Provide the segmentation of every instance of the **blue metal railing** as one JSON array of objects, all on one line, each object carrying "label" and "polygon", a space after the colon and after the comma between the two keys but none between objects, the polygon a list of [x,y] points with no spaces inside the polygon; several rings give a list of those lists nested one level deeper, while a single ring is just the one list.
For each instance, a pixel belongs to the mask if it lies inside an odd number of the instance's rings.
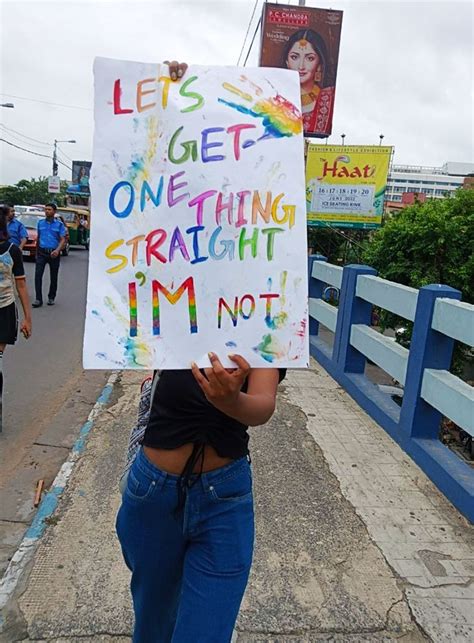
[{"label": "blue metal railing", "polygon": [[[343,268],[326,263],[324,256],[309,256],[310,352],[372,418],[378,422],[414,460],[460,511],[474,522],[474,469],[439,441],[439,431],[442,415],[447,417],[474,437],[474,388],[449,372],[455,340],[474,346],[474,306],[460,301],[462,293],[446,285],[429,285],[418,290],[379,278],[372,267],[361,265],[348,265]],[[414,322],[410,351],[373,329],[371,325],[372,309],[374,305]],[[368,358],[404,386],[403,401],[401,407],[367,378],[364,372]],[[323,301],[323,294],[328,285],[340,289],[338,308]],[[319,332],[320,323],[335,334],[332,347]]]}]

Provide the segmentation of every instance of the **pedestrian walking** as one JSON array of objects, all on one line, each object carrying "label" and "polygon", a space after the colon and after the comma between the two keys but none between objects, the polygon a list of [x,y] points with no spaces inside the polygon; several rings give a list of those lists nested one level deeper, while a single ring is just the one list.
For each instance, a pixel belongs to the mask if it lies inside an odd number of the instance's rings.
[{"label": "pedestrian walking", "polygon": [[17,339],[18,323],[18,312],[15,300],[15,287],[23,310],[23,320],[19,328],[27,340],[31,334],[31,312],[21,251],[9,238],[8,227],[9,207],[1,206],[0,211],[0,432],[2,428],[3,394],[4,377],[3,372],[3,355],[7,345],[14,345]]},{"label": "pedestrian walking", "polygon": [[21,221],[18,220],[15,215],[15,211],[13,206],[7,206],[9,210],[7,227],[8,229],[9,240],[16,245],[22,250],[26,243],[28,239],[28,234],[26,228]]},{"label": "pedestrian walking", "polygon": [[248,446],[248,427],[264,424],[274,413],[277,385],[285,376],[285,369],[251,369],[243,356],[232,356],[236,370],[225,370],[216,354],[210,354],[211,368],[200,370],[194,364],[191,370],[167,370],[161,372],[152,400],[149,419],[141,447],[129,471],[116,524],[125,562],[132,572],[131,587],[135,617],[133,643],[226,643],[230,641],[250,572],[254,542],[254,516],[251,467]]},{"label": "pedestrian walking", "polygon": [[36,298],[32,306],[36,308],[43,305],[42,286],[43,275],[46,265],[49,264],[50,272],[50,284],[48,296],[48,305],[54,305],[57,292],[58,276],[60,262],[61,250],[65,244],[66,234],[66,229],[61,220],[55,218],[57,207],[53,202],[45,206],[45,218],[40,220],[37,225],[37,247],[35,277],[35,284]]},{"label": "pedestrian walking", "polygon": [[[211,367],[200,370],[195,363],[190,370],[165,370],[160,373],[151,392],[151,407],[141,446],[127,474],[116,526],[125,561],[132,573],[131,586],[135,618],[133,643],[225,643],[230,641],[251,568],[254,540],[254,516],[251,469],[248,445],[248,427],[265,424],[274,412],[278,383],[285,377],[286,369],[252,369],[241,355],[228,356],[235,364],[235,369],[225,369],[216,354],[209,353]],[[183,76],[185,67],[175,62],[170,64],[170,77],[175,80]]]}]

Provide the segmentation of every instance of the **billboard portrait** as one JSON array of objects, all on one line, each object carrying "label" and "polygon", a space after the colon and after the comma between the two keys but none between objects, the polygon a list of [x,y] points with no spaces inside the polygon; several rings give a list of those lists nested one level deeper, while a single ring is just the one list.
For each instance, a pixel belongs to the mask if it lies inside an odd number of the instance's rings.
[{"label": "billboard portrait", "polygon": [[342,20],[343,11],[267,3],[263,6],[260,66],[287,68],[298,72],[300,81],[302,110],[305,135],[320,138],[326,138],[331,134]]},{"label": "billboard portrait", "polygon": [[306,193],[308,220],[308,225],[343,227],[370,229],[378,228],[382,222],[384,199],[392,151],[390,146],[336,146],[310,144],[308,148],[306,168]]},{"label": "billboard portrait", "polygon": [[90,192],[89,183],[91,167],[92,163],[89,161],[73,161],[72,170],[72,186],[71,184],[66,192],[78,194],[82,196],[89,196]]}]

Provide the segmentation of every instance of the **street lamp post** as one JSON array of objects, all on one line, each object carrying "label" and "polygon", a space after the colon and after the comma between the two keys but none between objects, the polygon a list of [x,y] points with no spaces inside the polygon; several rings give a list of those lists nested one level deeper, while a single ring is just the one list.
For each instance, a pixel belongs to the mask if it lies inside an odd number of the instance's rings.
[{"label": "street lamp post", "polygon": [[59,140],[55,139],[54,142],[54,146],[52,162],[52,166],[53,176],[57,176],[58,174],[57,153],[57,144],[60,143],[76,143],[76,141],[74,140]]},{"label": "street lamp post", "polygon": [[342,135],[341,133],[342,145],[344,148],[344,143],[346,135],[343,133]]},{"label": "street lamp post", "polygon": [[380,141],[379,139],[379,146],[383,145],[382,144],[383,138],[384,138],[384,134],[380,134],[379,137]]}]

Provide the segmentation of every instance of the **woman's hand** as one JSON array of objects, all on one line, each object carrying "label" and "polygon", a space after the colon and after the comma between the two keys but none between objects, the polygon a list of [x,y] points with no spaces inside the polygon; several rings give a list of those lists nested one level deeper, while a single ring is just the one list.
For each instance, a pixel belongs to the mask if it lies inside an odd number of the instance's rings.
[{"label": "woman's hand", "polygon": [[236,369],[228,370],[223,367],[217,355],[213,353],[209,353],[209,358],[211,362],[211,368],[204,369],[205,375],[201,373],[197,365],[193,361],[192,366],[192,371],[195,378],[202,390],[207,400],[217,407],[232,405],[237,401],[243,384],[250,373],[250,366],[246,360],[240,355],[233,355],[228,357],[237,365]]},{"label": "woman's hand", "polygon": [[31,336],[32,328],[31,321],[27,320],[23,320],[21,323],[20,327],[20,331],[27,340]]},{"label": "woman's hand", "polygon": [[175,60],[171,61],[164,61],[164,64],[168,65],[169,69],[169,73],[171,80],[175,81],[183,77],[188,67],[187,63],[180,63]]}]

